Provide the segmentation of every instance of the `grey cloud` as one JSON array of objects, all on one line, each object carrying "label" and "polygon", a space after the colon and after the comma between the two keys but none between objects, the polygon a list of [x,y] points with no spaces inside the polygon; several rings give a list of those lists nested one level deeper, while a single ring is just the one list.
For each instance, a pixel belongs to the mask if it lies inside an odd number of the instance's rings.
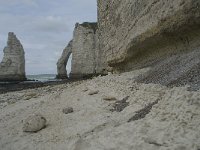
[{"label": "grey cloud", "polygon": [[0,0],[0,3],[4,5],[13,5],[20,4],[21,6],[21,4],[29,6],[39,6],[37,4],[37,0],[19,0],[21,1],[17,0],[5,0],[7,1],[3,0]]},{"label": "grey cloud", "polygon": [[64,19],[62,17],[58,16],[49,16],[45,17],[41,17],[36,19],[32,22],[32,27],[33,25],[32,29],[37,31],[48,32],[58,32],[56,33],[64,32],[68,32],[69,30],[68,26]]}]

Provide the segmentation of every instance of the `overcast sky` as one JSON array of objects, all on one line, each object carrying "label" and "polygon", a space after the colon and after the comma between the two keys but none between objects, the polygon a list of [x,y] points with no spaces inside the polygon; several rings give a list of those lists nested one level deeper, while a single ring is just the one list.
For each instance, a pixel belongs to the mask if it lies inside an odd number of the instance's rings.
[{"label": "overcast sky", "polygon": [[93,22],[97,20],[96,0],[0,0],[0,60],[3,56],[3,49],[6,45],[8,32],[14,32],[18,38],[21,42],[25,50],[26,64],[26,74],[56,73],[56,63],[58,59],[61,55],[62,51],[72,37],[72,33],[76,22],[82,23],[83,22]]}]

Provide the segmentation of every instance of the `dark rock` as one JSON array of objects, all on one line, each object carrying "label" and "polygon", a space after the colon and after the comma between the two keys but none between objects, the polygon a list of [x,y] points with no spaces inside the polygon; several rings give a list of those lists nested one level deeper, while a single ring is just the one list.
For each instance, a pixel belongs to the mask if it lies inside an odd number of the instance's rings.
[{"label": "dark rock", "polygon": [[75,112],[74,111],[72,107],[68,107],[66,108],[65,108],[61,111],[65,114],[67,114]]},{"label": "dark rock", "polygon": [[99,93],[99,91],[97,90],[93,91],[91,91],[87,94],[90,95],[94,95]]},{"label": "dark rock", "polygon": [[112,96],[107,96],[103,97],[103,100],[108,101],[113,101],[117,100],[116,97]]}]

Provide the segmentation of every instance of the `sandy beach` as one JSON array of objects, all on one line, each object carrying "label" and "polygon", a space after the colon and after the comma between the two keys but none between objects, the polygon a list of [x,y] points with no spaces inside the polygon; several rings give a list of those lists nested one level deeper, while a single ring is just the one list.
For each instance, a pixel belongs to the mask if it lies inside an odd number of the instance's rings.
[{"label": "sandy beach", "polygon": [[58,1],[52,0],[0,0],[0,61],[0,150],[200,150],[200,0],[83,0],[62,0]]},{"label": "sandy beach", "polygon": [[[11,92],[0,95],[0,150],[29,150],[56,150],[118,150],[120,149],[127,150],[199,150],[200,148],[200,91],[187,91],[187,87],[179,87],[169,88],[161,85],[151,84],[144,84],[135,82],[135,78],[141,74],[145,73],[149,68],[116,75],[99,76],[92,79],[59,85],[49,86],[40,88]],[[47,119],[47,127],[36,133],[27,133],[22,131],[23,122],[28,116],[37,113],[41,114]],[[67,114],[63,113],[63,108],[72,107],[74,112]],[[96,91],[96,94],[89,95],[89,93]]]}]

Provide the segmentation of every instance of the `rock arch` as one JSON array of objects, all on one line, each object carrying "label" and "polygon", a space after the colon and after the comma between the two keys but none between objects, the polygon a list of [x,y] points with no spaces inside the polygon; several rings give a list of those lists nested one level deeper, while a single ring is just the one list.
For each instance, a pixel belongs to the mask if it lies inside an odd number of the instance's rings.
[{"label": "rock arch", "polygon": [[60,79],[66,79],[68,78],[67,73],[66,66],[70,56],[72,53],[72,46],[73,40],[71,40],[68,44],[63,51],[63,52],[60,58],[57,63],[57,77],[55,78]]},{"label": "rock arch", "polygon": [[72,61],[72,66],[71,70],[70,77],[71,78],[75,79],[88,77],[92,76],[96,74],[96,69],[95,71],[96,65],[96,61],[95,63],[96,57],[95,55],[96,51],[96,39],[97,23],[95,22],[93,23],[85,22],[81,24],[77,23],[76,23],[73,35],[73,43],[72,50],[73,54]]},{"label": "rock arch", "polygon": [[103,56],[104,56],[102,52],[100,51],[98,41],[98,24],[95,22],[85,22],[81,24],[77,23],[76,22],[75,28],[73,34],[73,43],[71,40],[70,42],[66,48],[64,49],[61,57],[58,61],[57,66],[57,78],[60,79],[65,79],[67,78],[66,65],[68,60],[71,53],[73,54],[72,59],[70,78],[71,79],[76,79],[87,78],[93,76],[95,76],[101,74],[107,74],[106,70],[107,65],[102,60]]}]

